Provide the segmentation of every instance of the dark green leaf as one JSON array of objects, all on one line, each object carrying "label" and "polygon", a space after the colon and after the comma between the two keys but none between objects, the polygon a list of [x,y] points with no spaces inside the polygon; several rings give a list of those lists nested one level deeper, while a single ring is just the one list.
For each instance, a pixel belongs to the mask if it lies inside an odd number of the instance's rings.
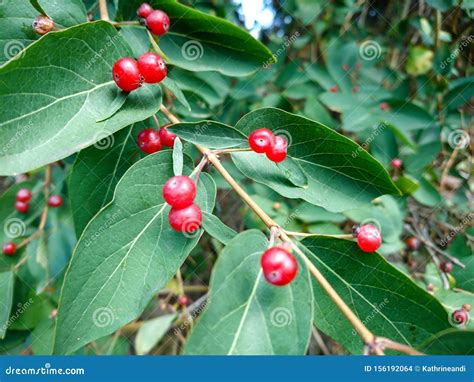
[{"label": "dark green leaf", "polygon": [[4,339],[8,326],[13,297],[14,273],[10,271],[0,273],[0,331],[0,339]]},{"label": "dark green leaf", "polygon": [[263,277],[260,265],[261,254],[268,246],[268,241],[261,232],[253,230],[241,233],[229,242],[219,257],[214,267],[210,284],[209,301],[205,310],[194,327],[185,344],[184,352],[191,355],[218,354],[238,355],[249,354],[269,354],[302,355],[306,352],[310,336],[313,304],[312,300],[309,273],[301,263],[297,278],[289,285],[282,287],[276,287],[268,283]]},{"label": "dark green leaf", "polygon": [[178,84],[169,77],[166,77],[161,83],[170,91],[175,95],[177,100],[186,108],[191,112],[191,108],[187,100]]},{"label": "dark green leaf", "polygon": [[210,213],[203,212],[203,220],[202,225],[204,230],[211,236],[222,243],[222,244],[226,245],[237,235],[236,231],[229,227],[224,223],[216,216]]},{"label": "dark green leaf", "polygon": [[301,167],[298,161],[293,159],[292,157],[288,157],[282,162],[277,163],[277,167],[282,171],[289,182],[297,187],[301,187],[304,188],[308,186],[308,179],[304,171]]},{"label": "dark green leaf", "polygon": [[434,355],[474,355],[474,349],[473,345],[474,341],[474,330],[460,330],[452,328],[438,333],[429,339],[419,347],[419,350],[427,354]]}]

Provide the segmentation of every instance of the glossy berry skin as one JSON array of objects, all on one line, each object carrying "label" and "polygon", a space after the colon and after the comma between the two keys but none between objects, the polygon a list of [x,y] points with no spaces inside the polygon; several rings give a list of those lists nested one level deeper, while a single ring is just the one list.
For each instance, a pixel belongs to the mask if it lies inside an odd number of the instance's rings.
[{"label": "glossy berry skin", "polygon": [[137,61],[132,58],[125,57],[116,61],[112,69],[113,78],[116,83],[118,87],[124,91],[129,92],[134,90],[140,87],[143,81],[142,77],[139,70]]},{"label": "glossy berry skin", "polygon": [[249,135],[248,142],[250,147],[254,152],[259,153],[265,153],[271,148],[273,140],[273,134],[271,130],[266,128],[260,128],[255,130]]},{"label": "glossy berry skin", "polygon": [[292,254],[282,247],[273,247],[266,250],[261,257],[261,265],[265,279],[272,285],[281,286],[286,285],[292,282],[296,275],[298,270],[298,263]]},{"label": "glossy berry skin", "polygon": [[149,14],[146,18],[146,25],[153,34],[161,36],[167,33],[169,29],[170,25],[170,20],[167,14],[160,10],[155,10]]},{"label": "glossy berry skin", "polygon": [[15,208],[17,212],[22,213],[27,213],[29,209],[29,204],[24,202],[18,201],[16,201],[15,204]]},{"label": "glossy berry skin", "polygon": [[48,206],[52,208],[56,208],[60,207],[63,203],[63,200],[61,196],[59,195],[53,195],[48,198]]},{"label": "glossy berry skin", "polygon": [[178,304],[182,306],[186,306],[188,304],[188,300],[187,296],[183,295],[182,295],[178,297]]},{"label": "glossy berry skin", "polygon": [[409,250],[414,251],[418,250],[420,247],[421,243],[419,239],[413,236],[409,237],[408,237],[405,242],[406,245]]},{"label": "glossy berry skin", "polygon": [[380,246],[382,241],[382,237],[379,230],[374,226],[370,224],[365,225],[361,226],[358,232],[357,237],[357,241],[359,248],[363,251],[368,253],[376,251]]},{"label": "glossy berry skin", "polygon": [[162,144],[159,135],[158,131],[150,128],[149,129],[145,129],[141,131],[138,135],[137,140],[138,140],[138,144],[141,150],[146,153],[149,154],[157,152],[161,150]]},{"label": "glossy berry skin", "polygon": [[286,139],[282,136],[274,136],[273,140],[272,141],[272,145],[268,151],[266,153],[267,158],[272,161],[275,162],[281,162],[286,158],[288,145]]},{"label": "glossy berry skin", "polygon": [[181,232],[192,233],[196,231],[200,226],[202,222],[202,212],[200,208],[195,203],[185,208],[180,209],[174,208],[171,209],[168,217],[171,227],[176,231]]},{"label": "glossy berry skin", "polygon": [[32,193],[29,189],[23,188],[19,190],[16,195],[16,201],[22,202],[26,203],[30,201],[32,197]]},{"label": "glossy berry skin", "polygon": [[16,243],[10,242],[4,244],[2,249],[3,253],[3,254],[11,256],[15,254],[17,248],[15,244]]},{"label": "glossy berry skin", "polygon": [[139,71],[143,78],[146,83],[158,83],[165,78],[167,73],[167,69],[165,64],[162,58],[158,55],[152,52],[148,52],[139,57],[138,61],[138,65]]},{"label": "glossy berry skin", "polygon": [[393,169],[401,169],[403,165],[403,164],[402,160],[398,158],[395,158],[391,160],[390,164]]},{"label": "glossy berry skin", "polygon": [[463,309],[457,309],[459,310],[455,310],[452,314],[452,318],[455,323],[459,325],[466,325],[469,320],[469,316],[468,312]]},{"label": "glossy berry skin", "polygon": [[446,273],[450,273],[452,271],[453,267],[453,263],[449,262],[440,263],[439,265],[439,269],[444,272]]},{"label": "glossy berry skin", "polygon": [[170,132],[167,128],[170,125],[168,124],[161,127],[160,126],[159,132],[159,136],[161,141],[164,146],[170,147],[174,147],[174,142],[176,138],[176,135]]},{"label": "glossy berry skin", "polygon": [[196,186],[193,180],[186,176],[174,176],[168,180],[165,184],[163,188],[163,196],[165,200],[171,207],[179,209],[188,207],[188,206],[192,205],[196,196]]},{"label": "glossy berry skin", "polygon": [[153,8],[147,3],[142,3],[138,9],[137,11],[137,15],[140,17],[145,18],[149,16],[153,11]]}]

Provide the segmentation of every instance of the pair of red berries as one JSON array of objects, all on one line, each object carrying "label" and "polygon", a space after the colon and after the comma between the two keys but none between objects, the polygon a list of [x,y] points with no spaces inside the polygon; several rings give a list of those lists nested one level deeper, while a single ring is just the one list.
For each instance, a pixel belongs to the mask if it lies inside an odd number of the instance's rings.
[{"label": "pair of red berries", "polygon": [[29,203],[32,197],[32,193],[29,189],[25,188],[23,188],[18,191],[16,195],[15,208],[19,213],[27,213],[30,207]]},{"label": "pair of red berries", "polygon": [[278,246],[267,249],[261,257],[261,267],[265,278],[270,284],[278,286],[283,286],[292,282],[296,276],[298,269],[298,264],[294,256],[284,246]]},{"label": "pair of red berries", "polygon": [[167,130],[168,124],[161,127],[157,130],[150,128],[142,130],[138,135],[137,139],[140,149],[144,152],[148,154],[154,153],[160,151],[163,145],[169,147],[173,147],[176,135]]},{"label": "pair of red berries", "polygon": [[168,215],[169,223],[174,230],[179,232],[192,233],[199,229],[202,222],[202,212],[199,206],[194,203],[197,192],[196,184],[192,179],[187,176],[174,176],[167,181],[163,188],[163,196],[166,202],[172,207]]},{"label": "pair of red berries", "polygon": [[440,271],[447,273],[451,273],[453,268],[453,263],[449,261],[441,263],[440,262],[439,267]]},{"label": "pair of red berries", "polygon": [[282,162],[286,158],[287,154],[288,143],[284,137],[279,135],[275,136],[271,130],[266,128],[261,128],[255,130],[249,135],[248,142],[251,149],[255,152],[260,154],[265,153],[268,159],[274,162]]},{"label": "pair of red berries", "polygon": [[354,231],[354,235],[356,236],[358,245],[360,249],[364,252],[368,253],[376,251],[381,245],[382,241],[382,237],[380,232],[378,228],[371,224],[366,224],[356,228]]},{"label": "pair of red berries", "polygon": [[144,22],[147,27],[153,34],[161,36],[167,33],[169,29],[170,25],[170,20],[168,15],[164,12],[160,10],[154,10],[148,3],[144,3],[138,8],[137,12],[138,16],[142,19],[144,19]]},{"label": "pair of red berries", "polygon": [[167,73],[166,64],[160,56],[152,52],[148,52],[140,56],[138,60],[128,57],[122,58],[116,61],[112,69],[113,78],[119,88],[126,92],[132,91],[140,87],[143,82],[152,84],[161,82],[166,77]]}]

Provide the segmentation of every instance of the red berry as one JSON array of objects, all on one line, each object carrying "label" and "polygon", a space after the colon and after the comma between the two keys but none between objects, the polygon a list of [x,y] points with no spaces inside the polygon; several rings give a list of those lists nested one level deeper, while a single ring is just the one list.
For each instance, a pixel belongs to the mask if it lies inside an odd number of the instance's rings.
[{"label": "red berry", "polygon": [[56,208],[61,206],[63,204],[63,200],[61,196],[59,195],[53,195],[48,198],[48,206],[52,208]]},{"label": "red berry", "polygon": [[183,209],[171,208],[169,215],[169,223],[173,229],[179,232],[193,233],[200,227],[202,220],[202,213],[200,208],[195,204],[193,204]]},{"label": "red berry", "polygon": [[257,153],[265,153],[271,148],[273,139],[273,134],[271,130],[266,128],[260,128],[255,130],[250,134],[248,139],[249,145],[252,150]]},{"label": "red berry", "polygon": [[125,57],[120,59],[116,61],[112,69],[113,78],[116,83],[118,87],[127,92],[134,90],[141,86],[143,79],[141,75],[139,70],[137,61],[132,58]]},{"label": "red berry", "polygon": [[459,310],[455,310],[452,314],[452,318],[453,320],[456,324],[464,326],[468,321],[469,319],[469,315],[467,311],[463,309],[457,309]]},{"label": "red berry", "polygon": [[272,145],[268,151],[266,153],[267,158],[272,161],[275,162],[281,162],[286,158],[287,152],[287,147],[288,147],[286,139],[282,136],[274,136],[273,140],[272,141]]},{"label": "red berry", "polygon": [[196,186],[193,180],[186,176],[174,176],[168,180],[165,184],[163,188],[163,196],[165,200],[171,207],[179,209],[187,207],[193,204],[194,200],[196,196]]},{"label": "red berry", "polygon": [[360,249],[365,252],[373,252],[377,250],[381,245],[382,239],[380,232],[376,227],[370,224],[365,225],[361,226],[358,232],[357,239],[358,244]]},{"label": "red berry", "polygon": [[4,244],[2,250],[3,250],[3,254],[11,256],[15,254],[17,248],[15,244],[16,243],[10,242]]},{"label": "red berry", "polygon": [[155,10],[149,14],[146,18],[146,25],[151,32],[156,35],[163,35],[167,33],[169,29],[170,25],[170,20],[167,14],[160,10]]},{"label": "red berry", "polygon": [[162,58],[158,55],[152,52],[148,52],[139,57],[138,62],[138,67],[141,75],[146,83],[157,83],[161,81],[165,78],[167,73],[167,69],[165,63]]},{"label": "red berry", "polygon": [[329,91],[333,93],[337,93],[338,89],[339,88],[335,85],[333,86],[331,86],[329,90]]},{"label": "red berry", "polygon": [[384,102],[382,102],[381,104],[380,102],[380,106],[379,104],[381,110],[385,111],[389,109],[390,107],[388,103]]},{"label": "red berry", "polygon": [[289,284],[296,276],[298,269],[297,261],[291,253],[282,247],[273,247],[266,250],[263,254],[261,260],[261,265],[265,279],[271,284],[281,286]]},{"label": "red berry", "polygon": [[408,238],[407,238],[405,242],[407,246],[408,249],[414,251],[418,250],[420,247],[421,243],[419,239],[413,236]]},{"label": "red berry", "polygon": [[153,8],[147,3],[142,3],[138,9],[137,11],[137,15],[140,17],[145,18],[150,15],[153,11]]},{"label": "red berry", "polygon": [[20,213],[27,213],[29,209],[29,204],[24,202],[18,201],[15,204],[15,209]]},{"label": "red berry", "polygon": [[391,167],[394,169],[398,169],[402,168],[403,164],[402,160],[398,158],[394,158],[390,163]]},{"label": "red berry", "polygon": [[30,201],[32,197],[32,193],[29,189],[23,188],[19,190],[16,195],[16,199],[17,201],[26,203]]},{"label": "red berry", "polygon": [[439,265],[439,269],[444,272],[446,273],[450,273],[452,271],[453,267],[453,263],[448,261],[447,262],[441,263]]},{"label": "red berry", "polygon": [[149,154],[157,152],[161,149],[162,146],[158,131],[150,128],[141,131],[138,135],[138,145],[142,151]]},{"label": "red berry", "polygon": [[178,297],[178,304],[182,306],[186,306],[188,304],[188,300],[187,296],[183,295],[182,295]]},{"label": "red berry", "polygon": [[344,64],[343,63],[342,68],[344,71],[348,71],[349,69],[349,65],[348,64]]},{"label": "red berry", "polygon": [[172,147],[174,146],[174,142],[176,138],[176,135],[170,132],[167,128],[170,124],[169,124],[162,126],[159,130],[159,136],[162,143],[164,145],[168,147]]}]

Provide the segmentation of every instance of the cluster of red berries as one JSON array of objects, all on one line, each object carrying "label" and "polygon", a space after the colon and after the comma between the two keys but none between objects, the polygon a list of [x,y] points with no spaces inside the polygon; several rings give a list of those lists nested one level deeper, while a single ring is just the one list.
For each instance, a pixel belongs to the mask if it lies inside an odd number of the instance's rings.
[{"label": "cluster of red berries", "polygon": [[152,84],[161,82],[166,77],[167,73],[166,64],[160,56],[152,52],[148,52],[140,56],[138,61],[127,56],[116,61],[112,69],[113,78],[119,88],[126,92],[132,91],[140,87],[143,83],[143,82]]},{"label": "cluster of red berries", "polygon": [[161,126],[159,130],[148,128],[143,130],[139,133],[137,138],[140,149],[144,152],[148,154],[154,153],[160,151],[163,145],[169,147],[173,147],[176,135],[167,130],[168,124],[165,125]]},{"label": "cluster of red berries", "polygon": [[202,221],[202,212],[199,206],[194,203],[197,191],[195,182],[187,176],[174,176],[167,181],[163,188],[163,196],[166,202],[172,207],[168,215],[169,223],[174,230],[179,232],[192,233],[199,229]]},{"label": "cluster of red berries", "polygon": [[165,34],[168,32],[170,25],[170,20],[168,15],[164,12],[160,10],[154,10],[148,3],[144,3],[138,8],[137,13],[141,20],[152,33],[160,36]]},{"label": "cluster of red berries", "polygon": [[454,322],[458,325],[460,325],[465,326],[469,320],[469,313],[471,310],[471,305],[469,304],[463,304],[462,308],[454,311],[452,314],[452,318]]},{"label": "cluster of red berries", "polygon": [[248,138],[248,142],[251,149],[255,152],[260,154],[265,153],[268,159],[274,162],[282,162],[286,158],[288,145],[287,141],[284,137],[279,135],[275,136],[271,130],[266,128],[260,128],[253,131]]},{"label": "cluster of red berries", "polygon": [[[16,194],[16,200],[14,206],[17,212],[25,214],[29,211],[30,205],[30,201],[33,195],[31,190],[25,188],[21,188]],[[47,203],[49,207],[54,208],[60,207],[64,201],[60,195],[53,195],[48,198]],[[6,255],[14,255],[17,249],[16,244],[12,242],[9,242],[4,244],[2,248],[2,252]]]},{"label": "cluster of red berries", "polygon": [[453,263],[449,261],[445,261],[447,262],[440,263],[439,266],[439,270],[445,273],[451,273],[453,268]]},{"label": "cluster of red berries", "polygon": [[278,286],[283,286],[292,282],[296,276],[298,269],[298,264],[295,258],[288,249],[283,246],[276,246],[268,249],[264,252],[261,258],[261,267],[265,278],[270,284]]},{"label": "cluster of red berries", "polygon": [[380,232],[378,228],[371,224],[367,224],[359,227],[355,227],[353,230],[353,235],[356,237],[359,248],[364,252],[370,253],[376,251],[381,245],[382,241],[382,237]]}]

